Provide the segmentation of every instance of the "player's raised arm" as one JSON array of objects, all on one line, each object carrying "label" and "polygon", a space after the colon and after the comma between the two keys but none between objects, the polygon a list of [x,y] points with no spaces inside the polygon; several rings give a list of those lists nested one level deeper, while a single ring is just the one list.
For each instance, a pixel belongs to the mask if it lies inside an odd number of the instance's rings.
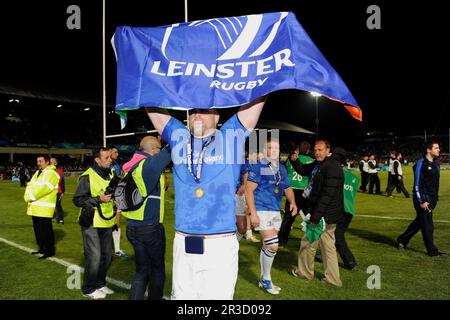
[{"label": "player's raised arm", "polygon": [[146,111],[153,125],[160,135],[163,131],[167,123],[170,121],[171,117],[167,110],[160,108],[152,108],[148,107],[147,106]]},{"label": "player's raised arm", "polygon": [[266,100],[266,96],[263,96],[241,107],[238,112],[238,117],[240,121],[245,128],[249,130],[253,130],[257,123],[263,107]]}]

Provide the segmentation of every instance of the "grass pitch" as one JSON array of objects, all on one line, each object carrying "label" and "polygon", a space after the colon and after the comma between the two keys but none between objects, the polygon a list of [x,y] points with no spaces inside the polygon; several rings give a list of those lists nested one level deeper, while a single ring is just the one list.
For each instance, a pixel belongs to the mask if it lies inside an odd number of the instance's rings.
[{"label": "grass pitch", "polygon": [[[273,265],[272,280],[283,289],[277,297],[270,295],[257,287],[260,271],[259,258],[260,244],[247,242],[244,238],[240,243],[239,276],[236,287],[235,299],[284,299],[288,300],[305,299],[434,299],[450,300],[450,258],[431,258],[427,256],[420,232],[410,241],[409,250],[399,251],[395,244],[396,237],[404,231],[415,215],[412,199],[405,199],[402,194],[394,193],[394,198],[357,193],[357,213],[346,235],[347,241],[355,256],[360,268],[356,273],[340,269],[343,287],[335,288],[320,281],[323,271],[322,264],[316,263],[316,278],[311,281],[295,279],[290,273],[291,267],[296,264],[301,234],[300,219],[296,219],[287,248],[278,252]],[[76,285],[75,275],[64,266],[49,260],[39,260],[27,252],[7,244],[0,239],[0,299],[84,299]],[[16,182],[0,181],[0,237],[30,249],[36,248],[31,219],[25,214],[26,206],[23,200],[23,189]],[[69,263],[83,267],[84,261],[80,228],[77,222],[78,210],[71,201],[76,185],[75,179],[67,179],[63,206],[65,213],[65,225],[54,224],[56,243],[56,257]],[[441,171],[440,200],[434,213],[435,227],[435,242],[441,251],[450,253],[450,171]],[[134,252],[125,235],[125,221],[123,218],[121,248],[131,256],[127,258],[114,257],[107,276],[129,284],[134,274]],[[173,225],[173,192],[171,188],[167,194],[165,221],[167,238],[165,295],[170,296],[171,284]],[[369,289],[367,285],[371,283],[373,265],[380,269],[380,289]],[[127,299],[128,290],[114,285],[109,285],[117,292],[106,299]],[[411,167],[404,167],[407,190],[412,190],[413,176]],[[386,185],[387,172],[380,172],[382,191]]]}]

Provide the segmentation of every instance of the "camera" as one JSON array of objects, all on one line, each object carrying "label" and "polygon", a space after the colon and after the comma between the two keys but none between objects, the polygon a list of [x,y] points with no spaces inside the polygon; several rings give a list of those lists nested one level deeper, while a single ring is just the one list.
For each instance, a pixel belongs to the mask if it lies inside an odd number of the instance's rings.
[{"label": "camera", "polygon": [[109,184],[104,193],[105,195],[109,195],[114,194],[114,192],[118,185],[121,180],[122,179],[117,176],[112,176],[114,177],[110,180]]}]

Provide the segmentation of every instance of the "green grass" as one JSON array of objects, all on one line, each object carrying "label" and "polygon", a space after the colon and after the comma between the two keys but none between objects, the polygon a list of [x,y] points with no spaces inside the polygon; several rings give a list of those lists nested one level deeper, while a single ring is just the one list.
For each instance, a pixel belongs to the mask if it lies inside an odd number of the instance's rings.
[{"label": "green grass", "polygon": [[[260,245],[242,240],[240,244],[239,276],[236,287],[235,299],[433,299],[450,299],[450,268],[449,259],[441,258],[431,258],[425,255],[425,249],[420,233],[413,238],[407,251],[398,251],[395,246],[395,238],[406,229],[410,221],[362,217],[366,215],[400,217],[412,219],[415,215],[411,199],[406,199],[401,195],[394,193],[394,198],[357,193],[357,214],[346,234],[348,243],[357,259],[360,269],[357,273],[341,269],[343,288],[335,288],[319,281],[324,269],[321,264],[316,263],[316,278],[311,281],[298,280],[290,275],[291,266],[296,264],[300,239],[302,235],[299,218],[294,224],[287,249],[280,251],[275,258],[272,273],[273,281],[282,288],[281,294],[277,296],[270,295],[257,288],[260,271],[259,260]],[[69,290],[66,285],[69,276],[66,267],[51,261],[40,260],[28,253],[0,242],[0,299],[83,299],[80,290]],[[31,218],[25,214],[26,206],[23,200],[23,190],[16,182],[0,181],[0,237],[30,248],[36,248]],[[84,262],[80,228],[77,222],[78,209],[70,201],[77,185],[75,179],[68,179],[66,183],[67,193],[63,199],[63,207],[66,213],[64,225],[54,224],[57,251],[56,257],[77,265],[83,266]],[[125,221],[122,219],[122,249],[131,255],[128,259],[114,257],[107,276],[129,283],[134,275],[134,252],[125,235]],[[170,188],[167,196],[165,225],[167,236],[165,296],[170,296],[171,283],[173,224],[173,193]],[[440,201],[434,215],[435,220],[450,221],[450,171],[441,171]],[[443,252],[450,252],[450,223],[435,222],[435,243]],[[381,289],[369,290],[366,285],[369,274],[365,272],[370,265],[378,265],[381,271]],[[111,285],[117,293],[107,299],[127,299],[128,291]],[[412,190],[412,169],[404,167],[406,188]],[[386,184],[386,172],[380,174],[383,191]]]}]

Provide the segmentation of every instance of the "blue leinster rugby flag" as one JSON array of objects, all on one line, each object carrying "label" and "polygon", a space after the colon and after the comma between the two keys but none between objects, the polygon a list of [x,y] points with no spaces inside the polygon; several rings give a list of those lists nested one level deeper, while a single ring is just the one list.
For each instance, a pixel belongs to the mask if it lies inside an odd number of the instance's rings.
[{"label": "blue leinster rugby flag", "polygon": [[318,92],[331,99],[342,102],[354,117],[361,121],[362,114],[353,96],[341,78],[321,53],[296,19],[295,14],[288,12],[281,12],[235,17],[211,19],[151,28],[121,26],[117,27],[113,40],[117,61],[117,92],[116,111],[123,111],[148,106],[185,109],[195,108],[228,107],[242,105],[271,92],[282,89],[298,89]]}]

